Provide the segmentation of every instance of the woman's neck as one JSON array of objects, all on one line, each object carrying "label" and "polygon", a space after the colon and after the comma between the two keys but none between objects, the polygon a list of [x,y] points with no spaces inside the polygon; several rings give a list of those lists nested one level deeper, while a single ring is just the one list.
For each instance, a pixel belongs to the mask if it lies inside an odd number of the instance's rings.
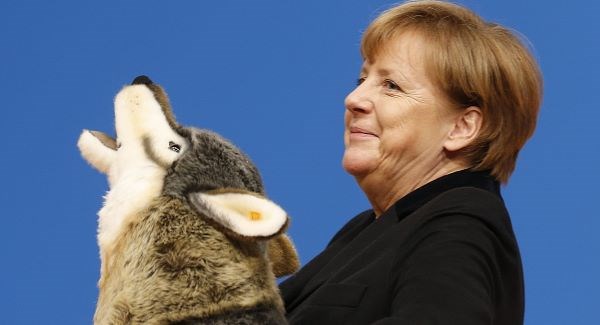
[{"label": "woman's neck", "polygon": [[465,164],[450,161],[443,164],[438,164],[430,168],[410,168],[406,170],[400,170],[395,173],[373,173],[363,176],[356,176],[357,183],[366,195],[371,204],[377,218],[378,217],[400,199],[420,187],[436,179],[454,172],[468,168]]}]

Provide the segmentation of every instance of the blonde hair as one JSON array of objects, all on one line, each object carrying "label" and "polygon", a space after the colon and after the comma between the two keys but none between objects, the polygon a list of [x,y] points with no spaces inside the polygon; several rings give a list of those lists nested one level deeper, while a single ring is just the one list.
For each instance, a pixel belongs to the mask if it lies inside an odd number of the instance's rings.
[{"label": "blonde hair", "polygon": [[519,151],[534,132],[542,94],[542,77],[536,61],[521,40],[508,29],[497,24],[487,22],[468,9],[451,3],[427,0],[423,1],[411,1],[391,8],[381,14],[369,25],[362,38],[361,51],[364,60],[373,61],[386,44],[405,32],[416,32],[426,43],[426,52],[423,60],[428,77],[442,92],[452,104],[460,108],[476,106],[481,109],[483,117],[482,125],[478,138],[461,152],[471,164],[473,170],[489,170],[498,181],[506,182],[513,171]]}]

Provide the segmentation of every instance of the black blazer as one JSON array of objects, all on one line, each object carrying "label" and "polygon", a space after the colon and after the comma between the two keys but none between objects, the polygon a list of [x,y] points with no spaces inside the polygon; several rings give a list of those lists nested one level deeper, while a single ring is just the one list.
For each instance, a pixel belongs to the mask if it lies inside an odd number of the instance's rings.
[{"label": "black blazer", "polygon": [[293,276],[279,285],[286,305],[288,321],[294,324],[522,324],[524,307],[523,279],[520,256],[508,214],[500,196],[499,184],[485,172],[460,171],[440,178],[414,191],[400,200],[376,220],[371,210],[361,213],[345,225],[334,237],[325,250]]}]

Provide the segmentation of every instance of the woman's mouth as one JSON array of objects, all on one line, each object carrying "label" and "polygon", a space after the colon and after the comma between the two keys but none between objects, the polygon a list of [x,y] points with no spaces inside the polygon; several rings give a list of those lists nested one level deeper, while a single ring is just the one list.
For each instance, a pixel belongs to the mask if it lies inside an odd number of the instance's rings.
[{"label": "woman's mouth", "polygon": [[351,139],[355,139],[357,140],[362,139],[366,139],[377,138],[378,136],[373,132],[363,128],[353,126],[349,128],[350,136]]}]

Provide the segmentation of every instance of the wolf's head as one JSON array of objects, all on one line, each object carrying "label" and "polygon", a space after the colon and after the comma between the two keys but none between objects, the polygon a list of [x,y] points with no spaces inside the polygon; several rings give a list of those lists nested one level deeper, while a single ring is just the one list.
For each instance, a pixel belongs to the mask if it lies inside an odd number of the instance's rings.
[{"label": "wolf's head", "polygon": [[[244,238],[269,238],[282,232],[287,223],[286,213],[278,206],[264,197],[263,185],[257,169],[247,156],[231,143],[215,133],[205,130],[183,127],[176,122],[167,96],[163,89],[145,76],[140,76],[119,92],[115,99],[115,122],[117,137],[113,138],[102,132],[85,130],[80,137],[78,145],[83,156],[90,164],[108,176],[110,189],[107,199],[123,204],[138,202],[130,209],[139,210],[144,208],[156,197],[162,194],[178,197],[188,202],[196,211],[217,222],[234,236]],[[105,209],[114,202],[105,202]],[[101,229],[102,233],[102,214],[101,210]]]}]

